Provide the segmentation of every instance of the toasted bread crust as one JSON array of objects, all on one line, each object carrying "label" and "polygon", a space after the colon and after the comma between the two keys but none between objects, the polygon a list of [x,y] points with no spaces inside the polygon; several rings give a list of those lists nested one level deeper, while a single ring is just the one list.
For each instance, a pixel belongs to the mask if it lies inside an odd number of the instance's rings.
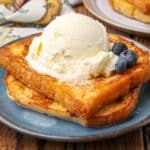
[{"label": "toasted bread crust", "polygon": [[61,1],[59,0],[47,0],[47,8],[48,6],[46,14],[36,23],[43,25],[48,24],[55,16],[56,18],[56,14],[57,16],[60,12],[61,8]]},{"label": "toasted bread crust", "polygon": [[148,0],[126,0],[129,2],[133,5],[139,9],[144,13],[146,14],[150,14],[150,1]]},{"label": "toasted bread crust", "polygon": [[47,114],[51,116],[56,116],[56,117],[76,122],[85,126],[99,126],[111,124],[115,123],[124,119],[127,118],[132,111],[135,107],[137,102],[140,88],[137,88],[133,90],[124,97],[120,99],[120,100],[101,109],[89,119],[84,119],[86,118],[76,116],[76,113],[70,113],[68,109],[60,103],[56,102],[49,98],[27,87],[19,81],[9,74],[7,74],[4,79],[5,83],[8,93],[9,97],[15,101],[16,103],[21,105],[24,107]]},{"label": "toasted bread crust", "polygon": [[134,66],[126,71],[125,73],[121,74],[115,74],[108,78],[102,77],[97,78],[81,83],[83,84],[78,84],[68,83],[62,82],[54,78],[37,72],[31,68],[24,59],[25,55],[27,54],[29,45],[33,39],[31,38],[25,39],[16,43],[6,46],[0,49],[0,65],[10,72],[10,73],[27,86],[47,96],[64,105],[68,108],[70,112],[76,112],[76,114],[85,118],[89,118],[101,108],[116,101],[118,97],[126,95],[130,90],[148,81],[150,74],[150,66],[149,53],[144,51],[136,46],[132,43],[116,35],[109,35],[110,41],[114,43],[119,41],[125,43],[128,47],[136,52],[138,56],[138,63]]},{"label": "toasted bread crust", "polygon": [[150,5],[147,3],[142,2],[144,1],[138,0],[110,0],[111,3],[113,8],[114,8],[114,10],[124,15],[138,20],[146,23],[150,23]]}]

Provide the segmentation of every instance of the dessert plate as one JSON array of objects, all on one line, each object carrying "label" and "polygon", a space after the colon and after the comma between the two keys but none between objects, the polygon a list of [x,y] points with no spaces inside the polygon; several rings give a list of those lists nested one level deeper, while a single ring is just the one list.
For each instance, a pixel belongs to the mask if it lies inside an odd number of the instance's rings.
[{"label": "dessert plate", "polygon": [[[142,89],[137,107],[128,119],[117,124],[96,128],[91,128],[83,127],[75,123],[59,119],[52,117],[36,112],[26,109],[17,105],[15,102],[11,101],[7,95],[5,86],[3,81],[3,77],[5,73],[4,69],[0,68],[0,122],[20,132],[41,138],[46,139],[58,141],[69,141],[73,142],[82,141],[89,141],[102,139],[114,137],[128,132],[134,130],[147,124],[150,123],[150,93],[149,91],[150,87],[150,83],[145,84]],[[140,47],[145,49],[147,48],[137,43]]]},{"label": "dessert plate", "polygon": [[86,8],[94,15],[101,20],[113,26],[117,27],[117,29],[119,29],[123,31],[129,32],[129,33],[141,35],[146,37],[150,37],[150,24],[143,23],[134,19],[127,17],[122,15],[117,12],[114,11],[110,4],[109,0],[83,0],[83,2]]}]

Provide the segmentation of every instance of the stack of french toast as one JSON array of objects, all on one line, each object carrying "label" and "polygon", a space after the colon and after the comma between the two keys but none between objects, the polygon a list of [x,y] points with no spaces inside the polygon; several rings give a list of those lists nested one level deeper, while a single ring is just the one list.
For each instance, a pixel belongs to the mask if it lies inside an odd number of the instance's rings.
[{"label": "stack of french toast", "polygon": [[30,44],[35,36],[39,36],[37,33],[36,35],[17,41],[0,48],[0,66],[4,68],[8,71],[5,76],[4,80],[7,90],[8,96],[18,104],[22,105],[24,107],[63,119],[73,121],[85,126],[99,126],[113,124],[122,120],[126,119],[131,113],[136,106],[138,98],[140,91],[141,85],[149,80],[150,76],[150,60],[149,53],[136,46],[134,43],[127,40],[117,35],[109,34],[109,41],[112,43],[121,42],[125,44],[130,49],[136,53],[138,57],[136,64],[122,73],[114,73],[109,77],[105,77],[101,76],[78,84],[63,82],[53,77],[39,73],[32,69],[24,59],[28,52]]},{"label": "stack of french toast", "polygon": [[134,18],[138,20],[146,23],[150,23],[150,1],[148,0],[110,0],[113,7],[116,11],[126,16]]}]

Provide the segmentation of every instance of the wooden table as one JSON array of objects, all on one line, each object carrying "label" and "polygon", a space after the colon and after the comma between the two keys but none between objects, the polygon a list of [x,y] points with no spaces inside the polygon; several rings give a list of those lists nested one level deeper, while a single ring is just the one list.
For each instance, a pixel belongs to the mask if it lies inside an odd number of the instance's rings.
[{"label": "wooden table", "polygon": [[[142,150],[147,149],[145,150],[150,150],[150,125],[145,126],[147,127],[137,129],[137,130],[117,138],[87,143],[66,143],[61,143],[43,140],[35,138],[30,136],[24,135],[13,130],[1,124],[0,125],[0,150],[56,150],[65,150],[63,149],[72,150],[81,150],[85,149],[92,150],[108,150],[106,149],[113,150]],[[109,26],[105,24],[107,28],[108,32],[116,33],[124,35],[138,41],[146,46],[150,47],[150,39],[143,38],[138,36],[126,33],[121,32],[112,27]],[[85,8],[85,7],[81,5],[75,8],[76,11],[93,17]]]}]

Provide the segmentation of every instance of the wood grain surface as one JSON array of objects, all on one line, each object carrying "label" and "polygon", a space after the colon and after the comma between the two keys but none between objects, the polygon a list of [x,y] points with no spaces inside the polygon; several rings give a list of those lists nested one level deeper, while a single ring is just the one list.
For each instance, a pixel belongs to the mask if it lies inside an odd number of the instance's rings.
[{"label": "wood grain surface", "polygon": [[[19,133],[7,127],[2,124],[0,124],[0,150],[150,150],[150,124],[145,127],[132,132],[122,136],[112,139],[105,140],[101,141],[86,143],[66,143],[61,143],[43,140],[39,139]],[[150,39],[141,37],[131,34],[126,33],[119,31],[113,27],[108,26],[104,23],[107,28],[108,32],[120,34],[131,38],[137,41],[150,48]],[[89,13],[85,7],[81,5],[76,7],[75,10],[78,12],[94,17]]]}]

